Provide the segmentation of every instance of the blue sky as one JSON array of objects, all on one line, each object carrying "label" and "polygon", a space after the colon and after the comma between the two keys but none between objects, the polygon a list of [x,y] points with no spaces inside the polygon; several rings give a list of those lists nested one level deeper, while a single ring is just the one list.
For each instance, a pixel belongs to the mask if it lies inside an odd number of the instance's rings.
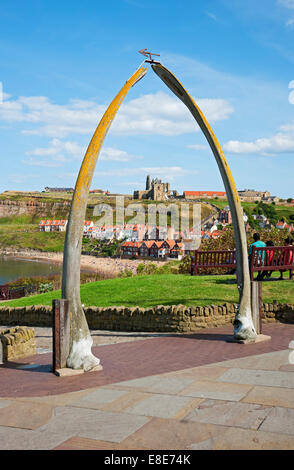
[{"label": "blue sky", "polygon": [[[294,0],[173,0],[83,0],[25,0],[1,0],[0,17],[0,79],[3,89],[3,101],[0,105],[1,172],[0,177],[0,190],[42,190],[46,186],[74,186],[82,158],[91,137],[105,109],[122,86],[143,60],[138,50],[144,48],[161,54],[160,61],[176,75],[204,112],[225,152],[238,188],[266,189],[281,197],[294,197],[294,97],[290,95],[294,88]],[[147,173],[170,182],[173,190],[223,190],[223,184],[214,159],[202,134],[185,107],[158,78],[150,68],[146,76],[129,92],[107,136],[97,165],[92,187],[108,189],[112,192],[130,193],[144,186]]]}]

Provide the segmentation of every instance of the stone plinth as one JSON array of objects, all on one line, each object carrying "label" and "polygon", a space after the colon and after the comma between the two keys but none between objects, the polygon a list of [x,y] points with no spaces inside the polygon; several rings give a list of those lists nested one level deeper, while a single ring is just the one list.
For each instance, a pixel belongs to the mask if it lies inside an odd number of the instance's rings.
[{"label": "stone plinth", "polygon": [[34,329],[26,327],[21,327],[17,326],[6,330],[0,331],[0,340],[2,345],[3,355],[3,361],[8,361],[36,354],[36,345],[35,334]]},{"label": "stone plinth", "polygon": [[260,334],[258,334],[256,338],[251,340],[251,339],[244,340],[240,340],[233,337],[227,339],[226,342],[229,342],[243,344],[253,344],[265,341],[267,341],[271,340],[271,336]]}]

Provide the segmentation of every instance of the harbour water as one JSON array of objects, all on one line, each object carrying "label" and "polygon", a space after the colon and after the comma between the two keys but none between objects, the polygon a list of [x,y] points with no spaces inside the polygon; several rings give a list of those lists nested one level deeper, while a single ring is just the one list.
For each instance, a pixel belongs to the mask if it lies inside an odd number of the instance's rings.
[{"label": "harbour water", "polygon": [[47,276],[51,274],[56,274],[61,273],[62,267],[61,265],[44,262],[45,261],[40,262],[33,260],[33,261],[14,258],[6,257],[0,257],[0,286],[10,281],[15,280],[19,278],[29,278],[35,276]]}]

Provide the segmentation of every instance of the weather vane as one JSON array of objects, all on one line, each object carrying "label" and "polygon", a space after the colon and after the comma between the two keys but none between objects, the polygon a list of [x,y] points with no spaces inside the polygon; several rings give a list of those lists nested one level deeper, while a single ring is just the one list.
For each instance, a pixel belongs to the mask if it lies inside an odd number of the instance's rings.
[{"label": "weather vane", "polygon": [[147,48],[143,49],[138,51],[138,52],[148,58],[149,58],[150,63],[151,62],[155,62],[154,61],[152,57],[153,56],[158,56],[159,58],[160,54],[152,53],[147,51]]}]

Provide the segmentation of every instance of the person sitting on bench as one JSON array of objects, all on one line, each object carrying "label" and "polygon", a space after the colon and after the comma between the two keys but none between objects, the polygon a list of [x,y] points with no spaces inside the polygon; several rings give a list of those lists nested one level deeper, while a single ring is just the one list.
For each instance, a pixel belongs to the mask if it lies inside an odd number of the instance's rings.
[{"label": "person sitting on bench", "polygon": [[[266,251],[266,259],[267,264],[271,265],[272,263],[273,258],[274,254],[273,251],[267,250]],[[270,278],[271,276],[273,271],[263,271],[258,274],[260,280],[262,280],[265,278],[263,277]],[[276,245],[274,243],[272,240],[268,240],[266,243],[267,248],[268,247],[272,247]]]},{"label": "person sitting on bench", "polygon": [[[293,252],[290,251],[287,255],[286,259],[285,260],[285,264],[291,264],[291,261],[293,264]],[[287,237],[284,242],[285,246],[293,246],[293,240],[289,237]],[[286,271],[284,270],[280,270],[280,276],[279,280],[283,280],[283,273]]]},{"label": "person sitting on bench", "polygon": [[[266,246],[265,242],[261,241],[260,238],[260,234],[257,232],[253,234],[253,237],[254,241],[249,247],[249,253],[248,251],[249,257],[249,265],[250,263],[251,257],[254,245],[256,247],[266,247]],[[258,273],[257,280],[261,280],[261,273]],[[262,260],[258,260],[259,263],[263,262],[264,257],[264,253],[262,256]]]}]

